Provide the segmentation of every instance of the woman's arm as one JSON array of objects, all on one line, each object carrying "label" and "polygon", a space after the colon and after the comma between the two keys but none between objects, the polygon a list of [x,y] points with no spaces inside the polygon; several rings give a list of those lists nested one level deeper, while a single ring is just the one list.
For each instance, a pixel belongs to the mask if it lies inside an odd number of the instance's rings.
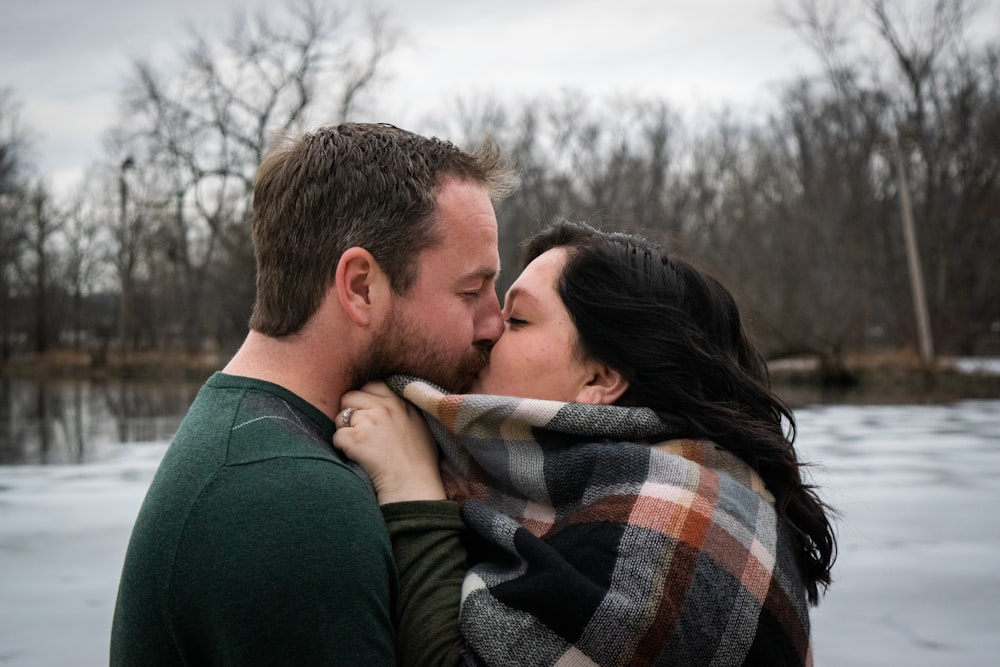
[{"label": "woman's arm", "polygon": [[465,529],[457,504],[449,501],[412,501],[386,504],[381,507],[388,528],[399,579],[399,600],[397,622],[397,664],[407,667],[457,667],[465,664],[462,656],[464,645],[458,626],[461,586],[467,566],[466,551],[461,537]]},{"label": "woman's arm", "polygon": [[342,399],[341,410],[353,409],[345,426],[343,411],[337,418],[334,445],[363,468],[372,480],[390,537],[399,580],[400,596],[396,618],[397,662],[405,667],[458,667],[465,664],[462,657],[464,646],[458,623],[462,582],[467,568],[467,555],[462,536],[465,529],[456,503],[446,500],[439,472],[437,446],[419,411],[381,383],[369,383],[359,391],[348,392]]}]

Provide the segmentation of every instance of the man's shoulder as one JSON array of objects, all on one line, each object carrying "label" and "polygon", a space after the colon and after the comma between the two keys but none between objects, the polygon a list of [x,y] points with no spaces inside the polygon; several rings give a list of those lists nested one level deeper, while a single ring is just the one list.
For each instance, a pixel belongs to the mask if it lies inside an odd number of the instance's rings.
[{"label": "man's shoulder", "polygon": [[326,510],[346,504],[355,508],[363,515],[377,513],[375,497],[367,477],[335,451],[331,442],[333,426],[310,414],[288,392],[282,393],[241,378],[216,380],[214,375],[196,399],[163,460],[147,501],[152,507],[170,507],[172,514],[190,517],[203,513],[219,518],[240,513],[250,504],[267,505],[269,515],[290,520],[308,520],[303,515],[305,506],[321,507]]},{"label": "man's shoulder", "polygon": [[216,373],[208,380],[192,405],[175,439],[177,449],[222,446],[226,465],[235,465],[279,457],[302,457],[322,459],[336,463],[341,462],[331,443],[334,427],[332,420],[295,394],[277,385],[259,380]]}]

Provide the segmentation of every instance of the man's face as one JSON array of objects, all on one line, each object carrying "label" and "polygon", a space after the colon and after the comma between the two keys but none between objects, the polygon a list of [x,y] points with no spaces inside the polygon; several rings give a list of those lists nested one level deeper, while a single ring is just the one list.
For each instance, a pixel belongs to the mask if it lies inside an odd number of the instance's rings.
[{"label": "man's face", "polygon": [[437,197],[437,223],[443,236],[442,243],[422,252],[418,259],[418,276],[406,294],[394,296],[390,314],[377,332],[365,359],[359,366],[357,376],[361,383],[395,373],[407,373],[429,380],[451,391],[464,391],[485,364],[490,349],[503,331],[503,321],[494,285],[500,268],[495,213],[485,188],[477,183],[449,179],[441,188]]}]

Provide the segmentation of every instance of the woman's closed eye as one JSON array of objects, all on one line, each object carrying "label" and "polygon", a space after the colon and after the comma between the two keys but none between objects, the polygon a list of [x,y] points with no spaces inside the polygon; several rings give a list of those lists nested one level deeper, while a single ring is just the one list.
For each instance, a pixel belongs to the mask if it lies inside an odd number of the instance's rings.
[{"label": "woman's closed eye", "polygon": [[511,316],[507,318],[506,317],[505,321],[509,326],[515,327],[527,324],[525,320]]}]

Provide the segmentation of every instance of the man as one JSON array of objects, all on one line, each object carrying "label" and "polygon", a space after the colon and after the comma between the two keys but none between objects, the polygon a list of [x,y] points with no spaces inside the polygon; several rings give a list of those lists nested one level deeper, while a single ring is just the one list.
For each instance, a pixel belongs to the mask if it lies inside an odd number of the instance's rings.
[{"label": "man", "polygon": [[475,154],[386,125],[344,124],[280,142],[261,160],[255,185],[252,235],[257,263],[257,296],[246,341],[225,368],[208,380],[186,416],[151,485],[136,522],[125,559],[111,636],[111,665],[394,665],[393,626],[397,580],[388,537],[368,480],[336,455],[330,444],[341,395],[371,379],[406,371],[459,391],[473,379],[503,327],[494,285],[499,268],[496,220],[491,200],[508,193],[512,180],[492,142]]}]

